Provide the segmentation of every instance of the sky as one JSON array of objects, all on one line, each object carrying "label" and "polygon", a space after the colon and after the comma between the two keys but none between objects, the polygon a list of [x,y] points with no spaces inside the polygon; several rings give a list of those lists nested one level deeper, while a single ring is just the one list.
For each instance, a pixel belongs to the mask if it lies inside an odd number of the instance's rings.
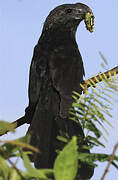
[{"label": "sky", "polygon": [[[79,1],[69,0],[45,0],[41,1],[37,0],[0,0],[0,119],[5,120],[11,122],[24,115],[24,111],[28,104],[28,93],[29,69],[33,53],[33,49],[37,42],[40,36],[44,22],[46,17],[52,9],[61,4],[70,3],[76,3]],[[97,74],[99,72],[103,71],[101,64],[103,62],[99,54],[99,50],[103,53],[107,60],[109,64],[109,69],[110,69],[118,65],[117,63],[118,43],[118,38],[117,34],[118,30],[117,14],[118,2],[117,0],[82,0],[78,2],[87,4],[93,10],[95,17],[95,28],[93,34],[86,30],[84,22],[81,23],[77,31],[76,37],[78,44],[83,60],[86,74],[85,79]],[[118,139],[118,117],[118,112],[117,108],[118,104],[114,102],[113,109],[111,112],[113,116],[111,119],[107,119],[113,124],[114,128],[107,127],[110,135],[106,136],[107,141],[106,143],[102,138],[102,142],[106,145],[106,148],[97,147],[92,151],[96,152],[107,153],[112,153],[113,147],[117,143]],[[6,139],[13,139],[24,136],[27,130],[28,125],[24,125],[16,130],[16,133],[14,134],[9,133],[2,138]],[[99,163],[99,166],[95,170],[94,175],[91,180],[100,180],[103,173],[107,164],[108,163]],[[118,172],[115,168],[111,166],[110,170],[106,176],[105,180],[118,180]],[[18,166],[22,166],[20,162]]]}]

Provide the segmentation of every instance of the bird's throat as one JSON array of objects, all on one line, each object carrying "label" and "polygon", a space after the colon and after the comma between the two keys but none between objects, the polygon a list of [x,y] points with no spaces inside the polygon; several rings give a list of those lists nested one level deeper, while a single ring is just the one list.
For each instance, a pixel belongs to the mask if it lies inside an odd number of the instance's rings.
[{"label": "bird's throat", "polygon": [[42,34],[43,38],[44,36],[43,42],[45,38],[45,41],[49,41],[47,43],[53,42],[53,44],[62,43],[60,42],[64,43],[68,43],[69,41],[73,42],[71,41],[75,41],[75,38],[77,27],[73,27],[61,26],[57,27],[59,26],[54,26],[56,27],[51,28],[46,31],[43,31]]}]

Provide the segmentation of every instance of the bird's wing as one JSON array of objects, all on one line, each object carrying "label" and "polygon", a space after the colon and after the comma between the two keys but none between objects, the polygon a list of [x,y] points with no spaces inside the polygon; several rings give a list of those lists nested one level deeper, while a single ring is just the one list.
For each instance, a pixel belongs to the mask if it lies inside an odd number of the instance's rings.
[{"label": "bird's wing", "polygon": [[76,91],[80,93],[82,92],[82,87],[81,89],[80,83],[82,83],[83,82],[84,70],[82,59],[82,58],[78,50],[78,47],[72,44],[73,45],[69,45],[69,47],[59,48],[61,49],[60,51],[58,47],[58,53],[56,50],[56,53],[52,52],[49,64],[50,68],[50,72],[53,84],[53,85],[55,88],[59,93],[61,101],[60,104],[60,114],[63,118],[67,118],[69,109],[72,105],[73,100],[72,97],[72,91]]},{"label": "bird's wing", "polygon": [[30,69],[29,94],[29,105],[26,109],[26,113],[25,115],[30,124],[30,126],[27,133],[31,135],[30,144],[40,149],[42,156],[37,155],[36,153],[29,157],[35,162],[35,166],[39,166],[39,159],[40,161],[40,167],[52,167],[52,165],[54,161],[56,155],[55,154],[53,142],[55,142],[55,139],[57,135],[56,125],[54,120],[56,116],[59,111],[59,96],[52,86],[52,82],[50,78],[49,71],[48,63],[49,59],[48,55],[48,51],[47,51],[43,49],[42,51],[42,45],[39,40],[39,44],[35,47],[33,56]]},{"label": "bird's wing", "polygon": [[36,107],[37,104],[40,96],[40,91],[42,84],[42,83],[44,80],[45,75],[47,66],[47,61],[42,54],[41,50],[40,49],[40,44],[37,44],[34,49],[34,52],[30,68],[29,83],[29,92],[28,90],[29,98],[29,104],[25,111],[25,116],[27,120],[27,123],[30,123],[32,120]]}]

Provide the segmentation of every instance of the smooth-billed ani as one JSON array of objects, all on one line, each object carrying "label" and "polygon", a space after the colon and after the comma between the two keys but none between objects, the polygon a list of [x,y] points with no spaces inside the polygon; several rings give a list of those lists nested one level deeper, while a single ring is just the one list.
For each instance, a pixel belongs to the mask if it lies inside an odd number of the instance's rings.
[{"label": "smooth-billed ani", "polygon": [[[92,12],[89,7],[81,3],[75,4],[67,4],[61,5],[52,10],[46,19],[40,39],[35,47],[30,69],[29,90],[29,105],[26,109],[25,113],[25,117],[30,125],[28,133],[31,133],[31,144],[40,149],[40,154],[35,153],[31,158],[37,168],[52,168],[56,155],[55,149],[56,137],[59,134],[60,130],[65,133],[67,133],[71,137],[80,135],[84,137],[82,129],[73,121],[69,119],[69,109],[71,106],[73,101],[72,96],[72,91],[82,92],[80,85],[83,81],[84,69],[81,55],[79,51],[75,36],[77,28],[81,21],[85,18],[85,14],[88,12]],[[93,169],[91,170],[85,165],[79,172],[82,178],[90,178],[93,173]]]}]

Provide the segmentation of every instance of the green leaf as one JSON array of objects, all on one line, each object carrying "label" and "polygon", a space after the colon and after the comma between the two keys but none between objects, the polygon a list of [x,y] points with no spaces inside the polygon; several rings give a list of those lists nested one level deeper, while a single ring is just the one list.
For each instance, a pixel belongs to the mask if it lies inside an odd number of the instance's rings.
[{"label": "green leaf", "polygon": [[81,95],[81,94],[75,91],[71,92],[74,94],[79,98]]},{"label": "green leaf", "polygon": [[4,158],[0,155],[0,171],[2,174],[2,178],[3,176],[5,180],[9,179],[8,178],[10,169],[7,163]]},{"label": "green leaf", "polygon": [[35,168],[33,168],[28,157],[25,152],[22,152],[21,150],[22,157],[24,161],[24,165],[27,170],[28,175],[31,177],[40,177],[42,179],[48,180],[47,176],[45,174],[42,170],[39,170]]},{"label": "green leaf", "polygon": [[87,138],[90,142],[90,140],[96,143],[97,144],[103,146],[101,147],[105,147],[104,144],[103,145],[100,141],[99,142],[97,138],[91,136],[87,136]]},{"label": "green leaf", "polygon": [[[92,153],[91,154],[89,153],[79,153],[78,155],[78,159],[83,162],[86,163],[84,162],[91,164],[89,163],[93,164],[92,163],[97,161],[102,162],[109,161],[111,157],[111,155],[107,154]],[[118,167],[114,161],[114,160],[118,162],[118,156],[114,156],[113,159],[112,165],[116,168],[118,168]]]},{"label": "green leaf", "polygon": [[15,169],[12,169],[11,173],[10,180],[22,180],[21,177],[22,176],[19,176]]},{"label": "green leaf", "polygon": [[62,136],[57,136],[57,140],[61,141],[65,143],[69,142],[68,141],[67,138],[66,138]]},{"label": "green leaf", "polygon": [[100,51],[99,53],[100,55],[106,65],[108,66],[108,62],[105,57]]},{"label": "green leaf", "polygon": [[77,160],[78,155],[77,148],[77,138],[75,137],[73,137],[71,141],[67,144],[57,157],[54,165],[54,173],[56,180],[73,180],[75,177],[77,172],[78,162],[78,158]]},{"label": "green leaf", "polygon": [[12,146],[17,146],[23,148],[25,148],[31,151],[38,153],[40,152],[38,149],[33,146],[29,144],[23,143],[22,141],[16,140],[10,140],[6,141],[1,141],[7,144],[14,145]]},{"label": "green leaf", "polygon": [[7,158],[13,157],[18,155],[16,154],[18,151],[19,147],[14,146],[10,144],[6,144],[6,143],[1,146],[2,147],[4,152],[5,152],[6,155],[7,153]]},{"label": "green leaf", "polygon": [[101,132],[91,120],[89,118],[89,120],[86,125],[87,129],[94,133],[97,138],[100,138],[102,134]]},{"label": "green leaf", "polygon": [[8,132],[9,131],[10,131],[14,132],[15,130],[14,131],[15,125],[14,124],[4,121],[0,121],[0,135],[2,135]]}]

